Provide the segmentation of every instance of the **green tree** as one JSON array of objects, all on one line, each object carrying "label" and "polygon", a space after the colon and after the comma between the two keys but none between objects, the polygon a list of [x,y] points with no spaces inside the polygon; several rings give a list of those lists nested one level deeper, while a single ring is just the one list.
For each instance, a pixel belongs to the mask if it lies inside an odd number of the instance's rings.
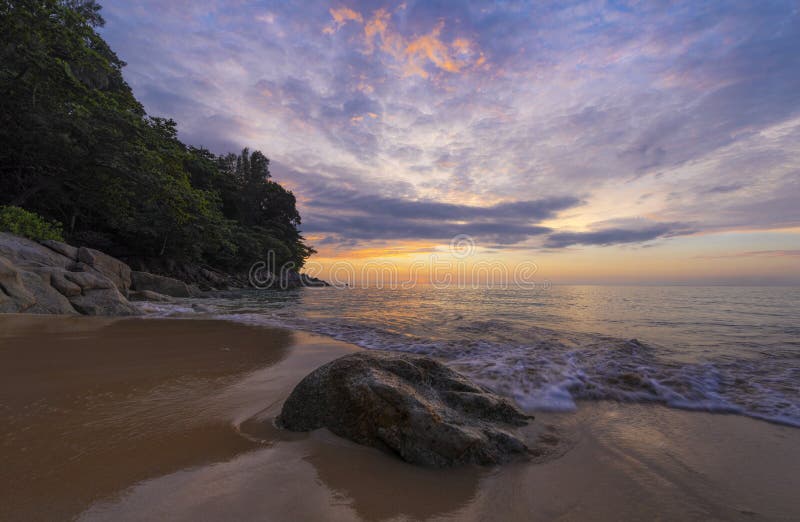
[{"label": "green tree", "polygon": [[126,256],[161,257],[195,263],[208,263],[225,270],[241,270],[270,250],[280,253],[281,262],[294,261],[299,268],[314,249],[306,246],[298,229],[300,222],[293,194],[270,179],[269,159],[257,150],[217,157],[206,149],[188,147],[178,139],[176,122],[147,115],[121,74],[124,65],[94,29],[104,23],[98,4],[92,0],[0,0],[0,204],[24,207],[49,219],[66,223],[66,239]]}]

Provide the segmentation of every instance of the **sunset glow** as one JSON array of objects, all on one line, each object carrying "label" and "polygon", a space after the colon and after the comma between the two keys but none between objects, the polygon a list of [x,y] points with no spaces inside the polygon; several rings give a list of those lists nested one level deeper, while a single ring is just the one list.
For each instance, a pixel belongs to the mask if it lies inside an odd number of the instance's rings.
[{"label": "sunset glow", "polygon": [[319,252],[312,260],[325,275],[336,262],[393,261],[403,271],[432,253],[446,255],[451,238],[464,233],[475,240],[474,262],[536,263],[541,281],[585,283],[800,284],[800,21],[795,3],[746,4],[712,3],[698,10],[692,2],[666,4],[627,2],[450,5],[426,2],[396,4],[303,2],[148,2],[106,2],[104,36],[127,64],[124,75],[149,113],[176,119],[182,140],[221,154],[245,144],[270,156],[273,177],[295,191],[303,218],[303,232]]}]

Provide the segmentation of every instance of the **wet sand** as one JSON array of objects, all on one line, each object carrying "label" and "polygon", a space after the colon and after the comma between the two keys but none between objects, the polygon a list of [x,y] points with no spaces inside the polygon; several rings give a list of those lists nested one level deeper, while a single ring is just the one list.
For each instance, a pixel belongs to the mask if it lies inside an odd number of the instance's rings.
[{"label": "wet sand", "polygon": [[800,518],[800,430],[736,416],[681,411],[647,405],[585,402],[576,413],[537,415],[537,422],[556,426],[566,452],[544,463],[519,462],[497,469],[428,470],[410,466],[388,455],[341,440],[324,430],[308,434],[291,434],[274,429],[269,423],[296,382],[318,365],[359,348],[314,335],[218,321],[39,317],[0,316],[0,520],[532,520],[711,520],[795,520]]}]

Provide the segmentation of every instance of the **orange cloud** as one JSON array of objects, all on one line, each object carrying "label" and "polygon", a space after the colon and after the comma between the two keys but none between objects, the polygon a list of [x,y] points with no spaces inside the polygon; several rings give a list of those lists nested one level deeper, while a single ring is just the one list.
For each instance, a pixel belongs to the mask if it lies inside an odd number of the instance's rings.
[{"label": "orange cloud", "polygon": [[323,32],[327,34],[331,34],[336,31],[349,21],[354,21],[359,23],[363,23],[363,19],[360,13],[346,7],[341,7],[339,8],[331,8],[329,11],[333,19],[333,24],[324,28]]},{"label": "orange cloud", "polygon": [[374,52],[376,39],[380,38],[380,49],[385,52],[396,57],[401,56],[405,45],[401,36],[390,30],[389,23],[391,16],[385,9],[377,9],[374,14],[373,17],[366,22],[364,27],[365,41],[368,53]]},{"label": "orange cloud", "polygon": [[762,250],[760,251],[752,251],[724,254],[712,255],[696,256],[697,259],[717,259],[730,258],[753,257],[800,257],[800,250]]},{"label": "orange cloud", "polygon": [[426,66],[431,64],[440,70],[452,73],[457,73],[470,66],[478,67],[486,62],[485,55],[475,50],[472,42],[465,38],[456,38],[449,45],[441,40],[441,33],[444,26],[443,20],[429,33],[408,40],[391,27],[391,12],[382,8],[375,11],[371,18],[366,19],[360,14],[348,8],[330,9],[334,25],[326,27],[325,32],[333,33],[350,20],[364,25],[364,43],[367,54],[372,54],[377,49],[391,56],[400,63],[404,76],[418,75],[424,78],[430,76]]},{"label": "orange cloud", "polygon": [[439,38],[443,25],[443,21],[428,35],[421,36],[412,41],[406,46],[405,53],[408,59],[408,71],[426,77],[427,75],[424,70],[419,64],[420,59],[426,58],[437,67],[445,71],[453,73],[458,72],[468,63],[454,59],[447,45],[442,42]]}]

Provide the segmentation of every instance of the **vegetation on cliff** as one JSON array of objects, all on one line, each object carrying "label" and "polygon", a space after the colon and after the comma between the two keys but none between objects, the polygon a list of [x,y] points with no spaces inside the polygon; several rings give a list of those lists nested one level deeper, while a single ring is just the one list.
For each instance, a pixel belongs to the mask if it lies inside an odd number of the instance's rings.
[{"label": "vegetation on cliff", "polygon": [[99,6],[92,0],[0,0],[0,205],[20,207],[62,224],[64,238],[72,243],[99,248],[114,255],[126,257],[159,257],[186,263],[206,264],[227,271],[239,271],[272,249],[279,264],[293,262],[298,269],[313,252],[298,231],[301,222],[292,193],[270,179],[269,160],[259,151],[217,156],[205,149],[188,146],[178,139],[175,121],[147,115],[121,74],[124,64],[95,30],[104,23]]},{"label": "vegetation on cliff", "polygon": [[50,240],[63,241],[62,225],[57,222],[49,222],[38,215],[32,212],[27,211],[19,207],[9,206],[0,206],[0,232],[6,232],[31,239],[38,240]]}]

